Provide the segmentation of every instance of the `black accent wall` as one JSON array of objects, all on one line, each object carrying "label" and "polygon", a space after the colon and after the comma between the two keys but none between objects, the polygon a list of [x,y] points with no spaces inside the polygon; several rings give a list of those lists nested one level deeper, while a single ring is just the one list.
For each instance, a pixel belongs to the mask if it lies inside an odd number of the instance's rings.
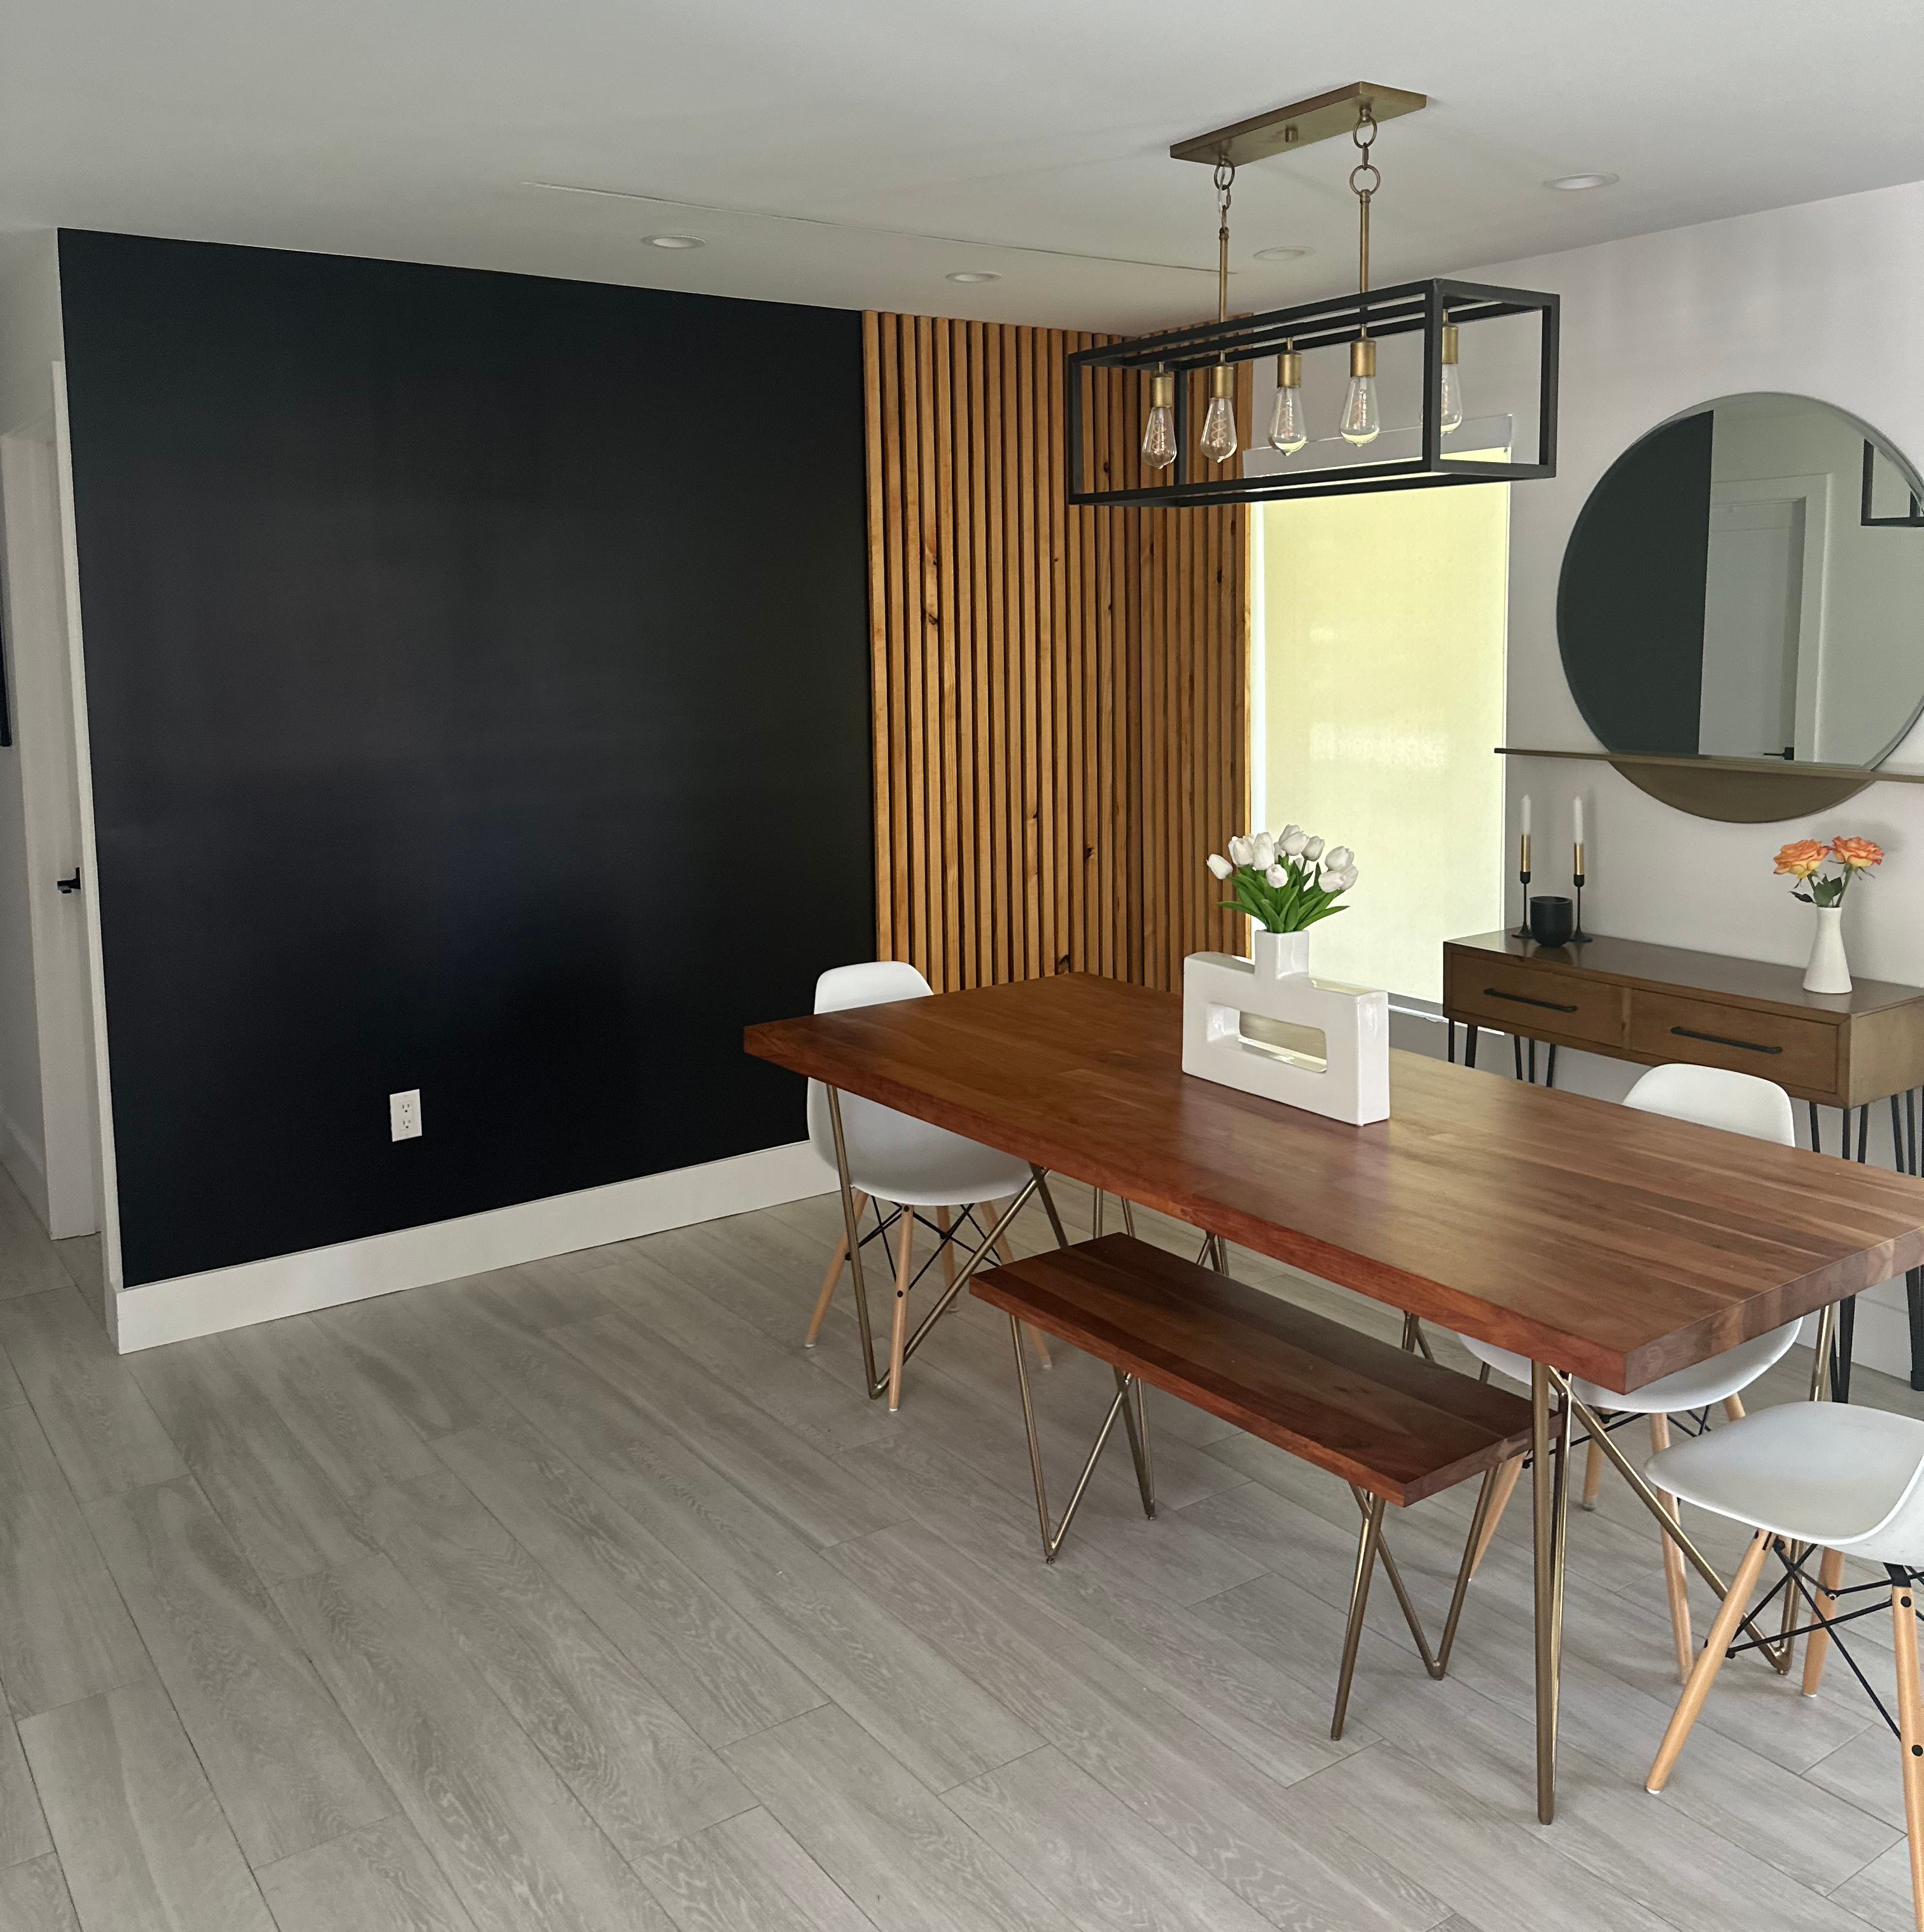
[{"label": "black accent wall", "polygon": [[[740,1052],[745,1022],[807,1010],[817,971],[874,950],[860,319],[850,313],[366,260],[67,232],[61,256],[122,1241],[130,1286],[587,1187],[793,1141],[803,1132],[801,1084]],[[424,1137],[390,1142],[387,1095],[420,1088]]]},{"label": "black accent wall", "polygon": [[1694,754],[1699,748],[1713,444],[1713,412],[1707,410],[1661,426],[1629,448],[1600,478],[1572,530],[1560,578],[1557,617],[1562,657],[1569,686],[1587,723],[1608,749]]}]

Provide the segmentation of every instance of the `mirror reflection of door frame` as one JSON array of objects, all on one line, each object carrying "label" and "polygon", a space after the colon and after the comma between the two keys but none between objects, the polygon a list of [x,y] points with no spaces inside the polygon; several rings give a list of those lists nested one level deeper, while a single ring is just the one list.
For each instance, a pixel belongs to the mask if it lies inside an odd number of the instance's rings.
[{"label": "mirror reflection of door frame", "polygon": [[[32,965],[33,1030],[40,1076],[40,1170],[34,1204],[56,1240],[100,1233],[104,1320],[112,1334],[119,1265],[104,1058],[104,1020],[91,803],[62,365],[49,363],[43,414],[0,429],[0,484],[5,490],[5,551],[15,741],[22,792],[24,879]],[[79,890],[60,889],[78,871]]]},{"label": "mirror reflection of door frame", "polygon": [[1803,556],[1798,628],[1794,739],[1799,762],[1821,762],[1821,680],[1826,615],[1826,582],[1830,550],[1828,536],[1831,476],[1822,473],[1760,478],[1713,479],[1711,487],[1711,508],[1737,502],[1801,500],[1803,506]]}]

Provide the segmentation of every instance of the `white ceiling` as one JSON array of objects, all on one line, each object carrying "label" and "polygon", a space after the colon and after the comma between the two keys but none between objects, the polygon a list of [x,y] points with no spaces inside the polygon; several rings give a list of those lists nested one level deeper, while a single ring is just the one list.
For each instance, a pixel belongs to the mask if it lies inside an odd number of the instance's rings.
[{"label": "white ceiling", "polygon": [[[0,227],[58,224],[835,304],[1130,330],[1213,312],[1214,218],[1208,170],[1167,158],[1170,141],[1358,78],[1428,93],[1431,107],[1383,128],[1374,279],[1388,282],[1924,177],[1924,6],[1908,0],[7,0],[0,49]],[[1235,189],[1233,306],[1259,309],[1355,286],[1349,144],[1335,140],[1248,170]],[[1583,194],[1547,191],[1545,178],[1580,171],[1615,172],[1619,185]],[[708,246],[676,254],[644,244],[663,231],[700,236]],[[623,191],[644,200],[554,192],[535,181]],[[1293,263],[1254,259],[1279,244],[1314,250]],[[945,276],[979,268],[1002,279],[963,287]]]}]

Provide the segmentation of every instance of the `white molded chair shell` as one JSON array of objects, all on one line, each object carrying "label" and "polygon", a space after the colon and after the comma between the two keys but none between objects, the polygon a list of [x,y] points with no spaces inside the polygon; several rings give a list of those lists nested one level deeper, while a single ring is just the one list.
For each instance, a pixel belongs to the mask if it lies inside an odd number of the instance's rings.
[{"label": "white molded chair shell", "polygon": [[1875,1408],[1824,1402],[1797,1402],[1770,1408],[1669,1448],[1651,1459],[1645,1472],[1650,1483],[1682,1499],[1749,1526],[1876,1562],[1924,1568],[1924,1420]]},{"label": "white molded chair shell", "polygon": [[[1622,1104],[1631,1108],[1788,1145],[1797,1144],[1791,1098],[1781,1087],[1754,1076],[1719,1068],[1673,1063],[1651,1069],[1640,1077]],[[1793,1322],[1632,1392],[1617,1392],[1580,1378],[1572,1378],[1576,1397],[1587,1406],[1619,1413],[1668,1414],[1713,1406],[1743,1390],[1780,1360],[1796,1342],[1801,1323]],[[1532,1366],[1526,1357],[1466,1336],[1459,1337],[1476,1358],[1527,1386]]]},{"label": "white molded chair shell", "polygon": [[[1011,1196],[1032,1178],[1028,1163],[952,1132],[853,1094],[843,1094],[841,1106],[851,1184],[857,1192],[907,1207],[959,1207]],[[875,962],[830,969],[817,980],[814,1010],[820,1014],[932,995],[932,988],[917,969],[904,962]],[[826,1090],[812,1079],[808,1090],[808,1137],[818,1154],[832,1167],[836,1154]]]}]

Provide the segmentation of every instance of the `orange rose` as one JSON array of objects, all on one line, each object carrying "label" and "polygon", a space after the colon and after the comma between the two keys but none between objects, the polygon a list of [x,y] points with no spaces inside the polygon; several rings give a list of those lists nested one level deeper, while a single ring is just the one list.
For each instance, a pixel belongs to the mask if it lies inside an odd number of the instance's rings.
[{"label": "orange rose", "polygon": [[1881,864],[1885,855],[1881,848],[1873,842],[1860,837],[1839,837],[1833,840],[1830,850],[1837,859],[1854,870]]},{"label": "orange rose", "polygon": [[1773,870],[1779,874],[1788,874],[1802,879],[1810,878],[1832,854],[1831,848],[1820,842],[1809,838],[1785,844],[1776,856]]}]

